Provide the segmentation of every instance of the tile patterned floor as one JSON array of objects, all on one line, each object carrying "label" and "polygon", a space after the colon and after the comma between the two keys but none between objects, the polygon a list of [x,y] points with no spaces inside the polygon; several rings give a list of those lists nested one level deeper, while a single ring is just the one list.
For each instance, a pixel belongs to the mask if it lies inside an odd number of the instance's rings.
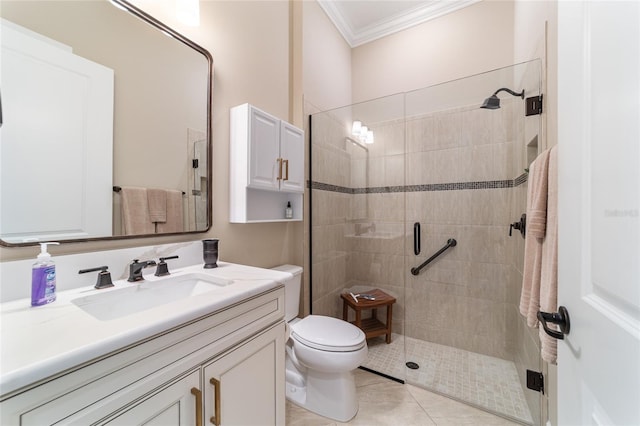
[{"label": "tile patterned floor", "polygon": [[[404,380],[408,383],[424,387],[433,391],[527,424],[533,423],[514,363],[505,360],[419,340],[399,335],[393,334],[391,344],[387,345],[382,338],[368,340],[369,348],[369,358],[363,366]],[[405,367],[404,344],[406,339],[407,361],[417,362],[420,369],[414,370]]]},{"label": "tile patterned floor", "polygon": [[286,426],[326,426],[343,425],[392,426],[520,426],[519,424],[445,397],[408,384],[404,385],[365,371],[357,369],[355,373],[359,403],[359,410],[356,416],[350,421],[346,423],[336,422],[303,409],[287,401],[286,406]]}]

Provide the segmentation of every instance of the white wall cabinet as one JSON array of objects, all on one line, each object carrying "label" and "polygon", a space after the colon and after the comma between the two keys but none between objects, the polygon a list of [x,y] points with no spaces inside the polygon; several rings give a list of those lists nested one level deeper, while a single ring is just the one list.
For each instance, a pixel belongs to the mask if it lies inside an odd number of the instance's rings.
[{"label": "white wall cabinet", "polygon": [[[230,222],[235,223],[262,222],[302,220],[302,211],[304,187],[304,131],[248,104],[244,104],[230,109]],[[290,201],[293,211],[293,219],[285,219],[285,208]]]},{"label": "white wall cabinet", "polygon": [[0,424],[5,425],[95,424],[100,425],[189,425],[200,424],[235,425],[242,424],[285,425],[284,369],[284,291],[281,287],[244,302],[190,323],[71,371],[62,373],[59,377],[39,383],[1,402]]}]

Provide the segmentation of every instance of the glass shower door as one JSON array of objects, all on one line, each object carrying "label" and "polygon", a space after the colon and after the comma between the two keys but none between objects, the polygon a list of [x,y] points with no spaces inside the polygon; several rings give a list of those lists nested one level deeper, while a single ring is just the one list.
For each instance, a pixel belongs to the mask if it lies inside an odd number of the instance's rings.
[{"label": "glass shower door", "polygon": [[[311,172],[311,300],[313,313],[343,318],[344,301],[339,295],[352,293],[361,302],[364,295],[381,292],[397,300],[392,306],[391,335],[389,344],[385,334],[368,339],[369,358],[364,367],[399,380],[404,380],[404,346],[403,342],[404,298],[404,125],[404,95],[395,95],[388,97],[312,115]],[[362,310],[364,329],[387,326],[386,307]],[[347,308],[347,319],[355,323],[355,309]]]},{"label": "glass shower door", "polygon": [[535,336],[523,328],[517,309],[520,285],[523,241],[518,232],[509,237],[509,225],[522,214],[523,179],[527,149],[534,149],[531,141],[525,137],[526,129],[539,131],[539,116],[525,118],[525,102],[521,97],[500,92],[500,109],[480,109],[484,100],[501,88],[512,88],[515,93],[524,90],[527,97],[540,94],[539,61],[505,68],[408,93],[406,97],[406,184],[408,189],[406,203],[407,238],[413,237],[413,224],[420,224],[421,253],[407,252],[407,265],[418,265],[454,240],[458,244],[445,250],[417,275],[406,273],[405,337],[406,361],[414,363],[406,371],[406,381],[524,423],[539,424],[540,395],[523,390],[525,367],[539,369],[540,359],[527,340]]},{"label": "glass shower door", "polygon": [[[524,423],[540,425],[541,395],[525,389],[526,369],[542,371],[536,330],[527,328],[517,310],[522,272],[523,240],[518,234],[508,237],[509,225],[518,219],[526,207],[526,169],[538,152],[540,116],[525,116],[524,99],[500,91],[499,109],[480,109],[482,102],[504,86],[527,97],[540,95],[540,61],[533,61],[406,93],[311,115],[310,194],[310,252],[311,313],[343,318],[343,294],[367,294],[376,289],[394,297],[391,342],[384,335],[368,339],[369,356],[363,367],[398,380],[416,385]],[[414,275],[410,271],[442,249],[443,253]],[[372,140],[353,130],[365,126],[372,132]],[[355,321],[354,309],[348,308],[346,320]],[[376,315],[383,323],[385,307]],[[370,309],[362,315],[374,316]]]}]

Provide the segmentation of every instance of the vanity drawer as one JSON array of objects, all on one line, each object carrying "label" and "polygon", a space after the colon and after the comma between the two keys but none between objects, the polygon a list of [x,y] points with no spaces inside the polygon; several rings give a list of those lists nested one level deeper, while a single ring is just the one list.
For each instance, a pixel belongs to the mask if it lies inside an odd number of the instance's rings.
[{"label": "vanity drawer", "polygon": [[284,319],[284,290],[280,287],[271,291],[178,327],[104,357],[89,364],[59,375],[1,403],[1,424],[39,425],[62,423],[88,424],[97,421],[129,404],[144,398],[153,391],[198,365],[212,358],[274,324]]}]

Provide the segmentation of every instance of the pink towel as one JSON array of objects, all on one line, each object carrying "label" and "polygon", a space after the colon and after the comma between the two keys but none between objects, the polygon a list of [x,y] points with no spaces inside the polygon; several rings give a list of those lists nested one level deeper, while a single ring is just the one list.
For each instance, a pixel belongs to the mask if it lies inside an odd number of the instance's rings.
[{"label": "pink towel", "polygon": [[519,307],[520,313],[527,319],[528,327],[536,327],[538,323],[537,316],[540,306],[540,292],[542,253],[542,246],[546,225],[548,174],[549,151],[547,150],[542,153],[531,163],[528,177],[526,230],[523,277],[522,289]]},{"label": "pink towel", "polygon": [[175,190],[166,190],[167,197],[166,198],[166,222],[162,223],[157,223],[156,228],[156,233],[164,233],[183,232],[184,228],[183,221],[183,196],[181,191]]},{"label": "pink towel", "polygon": [[121,191],[122,207],[122,212],[123,234],[128,235],[153,234],[155,230],[154,224],[150,221],[147,198],[147,193],[145,188],[129,187],[122,187]]},{"label": "pink towel", "polygon": [[167,191],[163,189],[147,188],[147,199],[150,218],[150,222],[166,222],[167,218]]},{"label": "pink towel", "polygon": [[[542,247],[541,275],[540,290],[540,310],[544,312],[557,312],[557,302],[558,262],[557,258],[558,250],[558,235],[557,230],[558,220],[557,205],[558,201],[557,176],[557,150],[554,146],[550,151],[548,165],[548,194],[546,224],[546,231]],[[550,363],[555,364],[557,355],[557,340],[547,335],[540,325],[539,332],[541,344],[541,354],[543,359]],[[557,329],[555,325],[548,323],[551,328]]]}]

